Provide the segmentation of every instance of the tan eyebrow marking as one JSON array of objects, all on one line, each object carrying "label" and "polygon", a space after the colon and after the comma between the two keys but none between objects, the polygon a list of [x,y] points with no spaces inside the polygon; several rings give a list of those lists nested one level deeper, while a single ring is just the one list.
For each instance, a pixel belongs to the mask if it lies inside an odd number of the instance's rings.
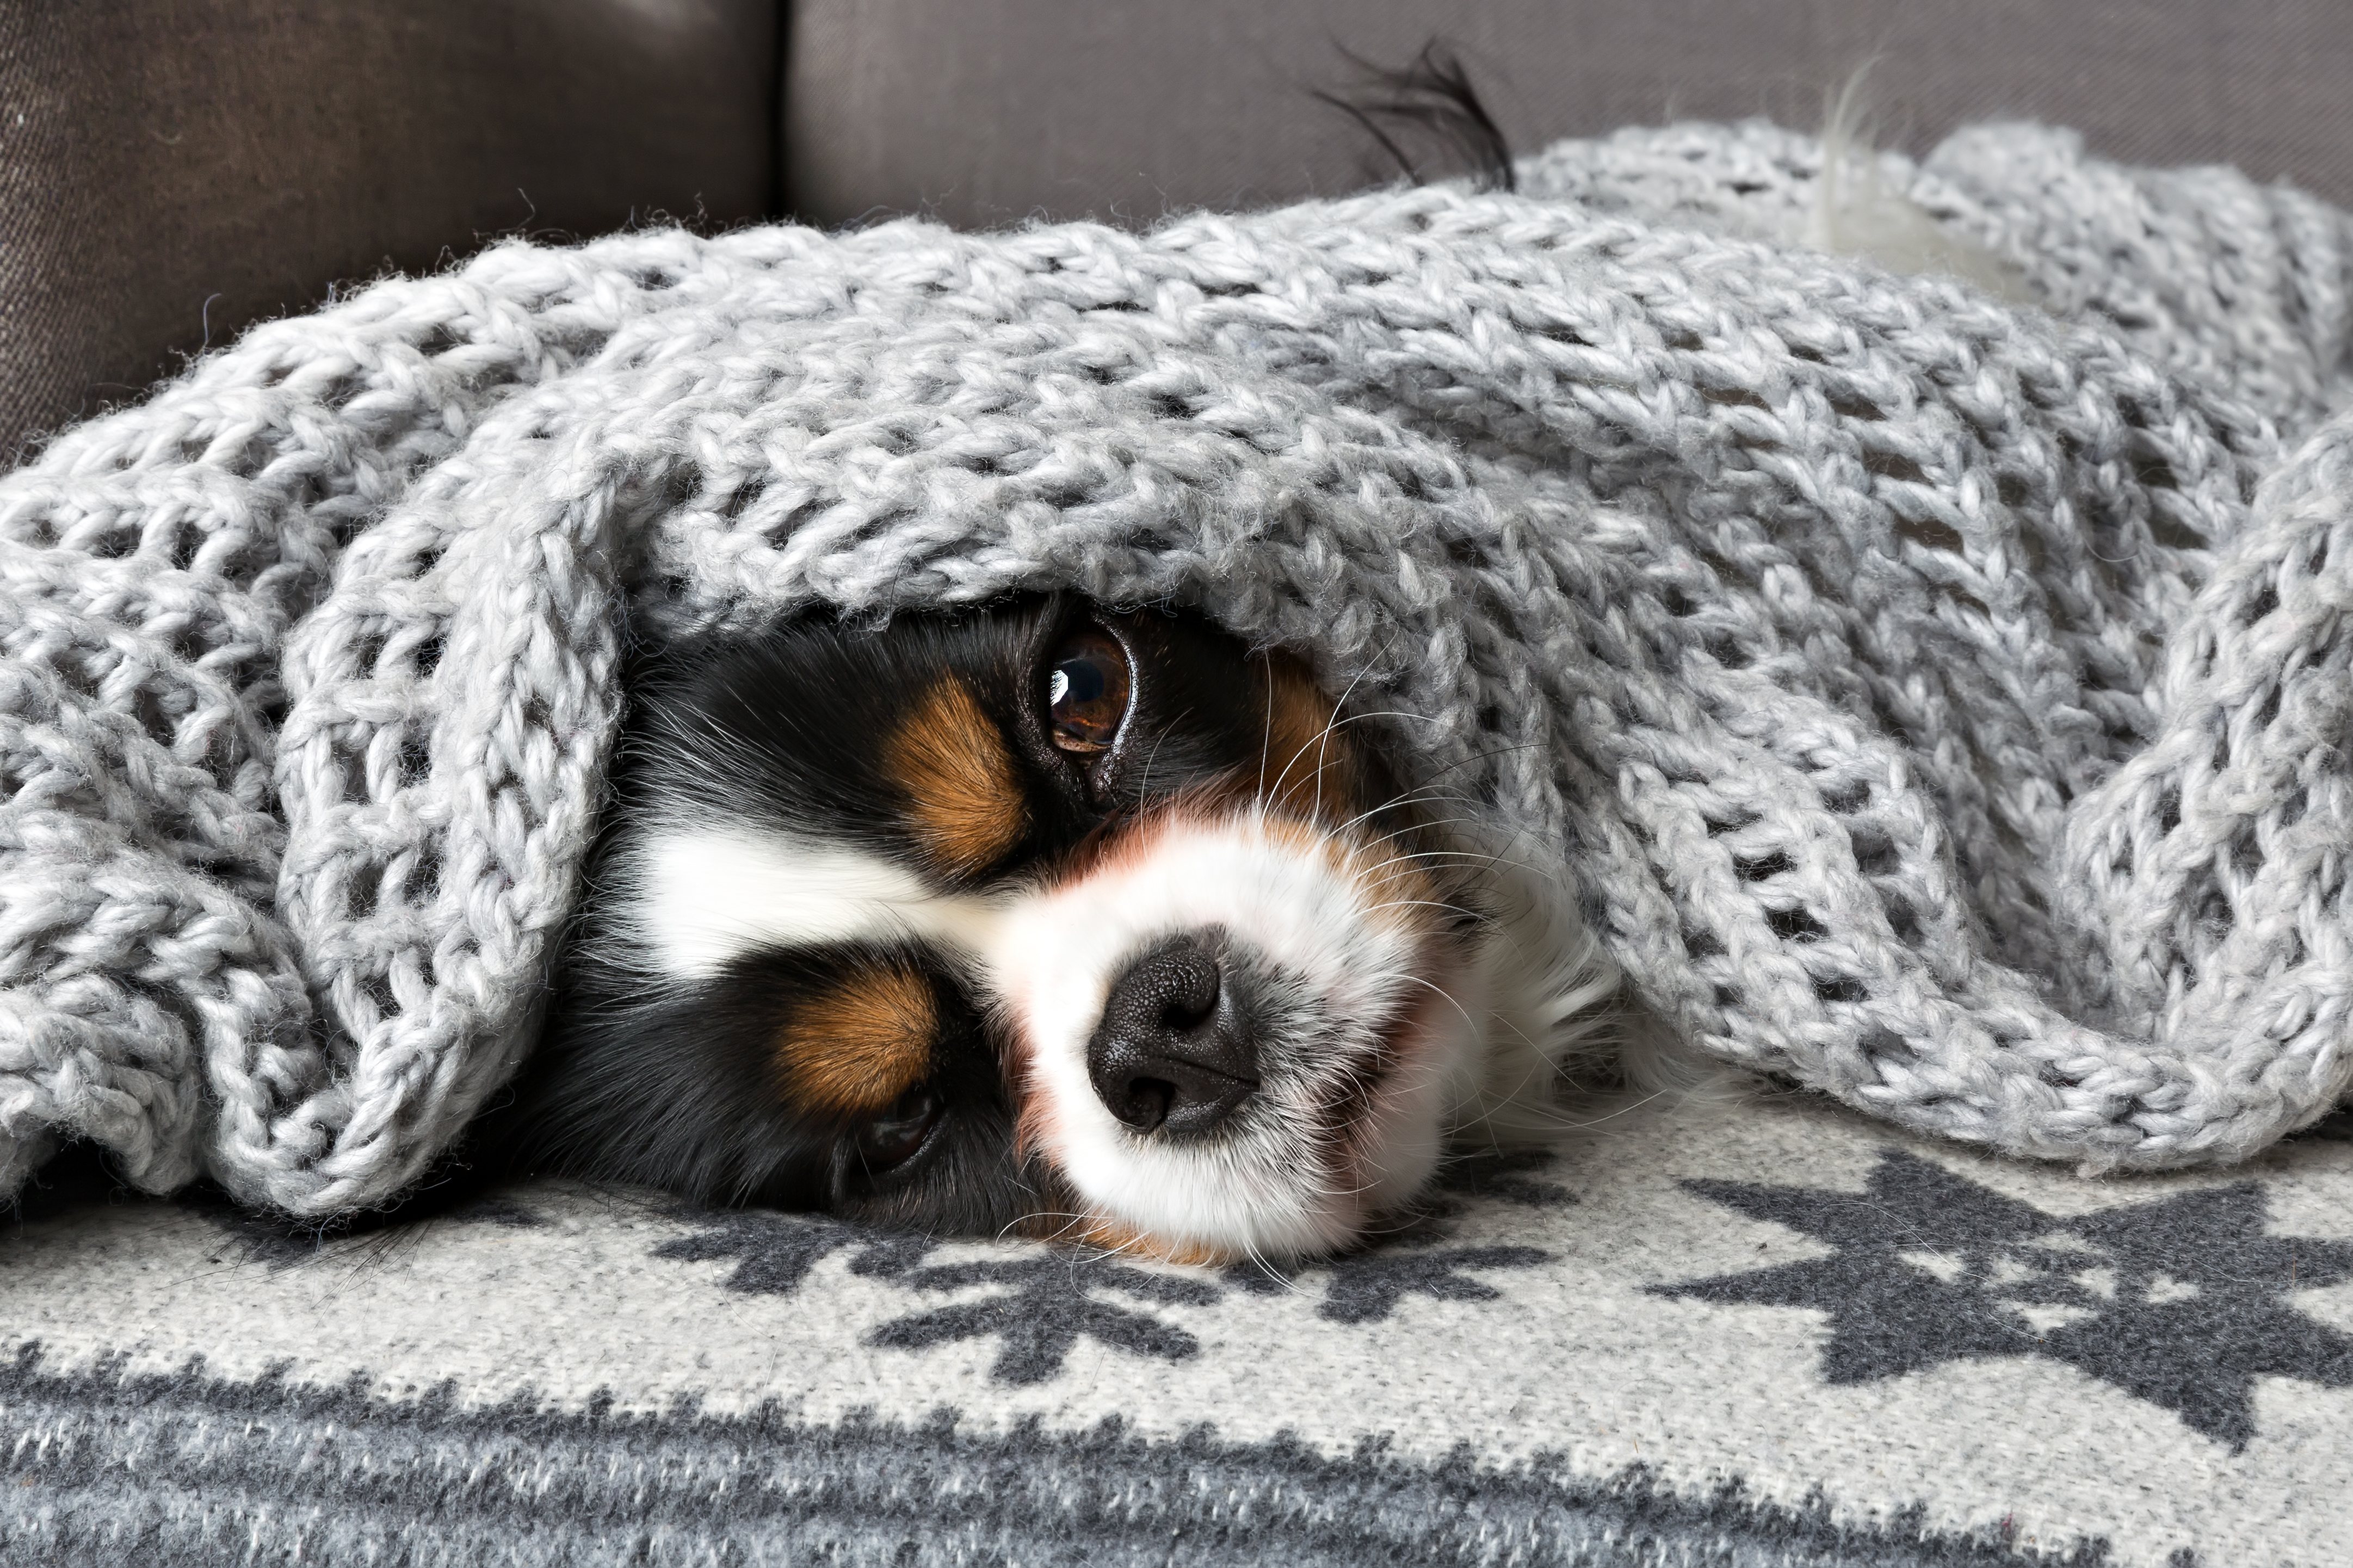
[{"label": "tan eyebrow marking", "polygon": [[1261,797],[1269,804],[1314,819],[1331,821],[1352,816],[1358,789],[1355,751],[1346,731],[1334,723],[1338,708],[1315,684],[1305,666],[1294,657],[1276,652],[1264,657],[1265,746],[1261,763]]},{"label": "tan eyebrow marking", "polygon": [[860,968],[795,1007],[776,1043],[787,1096],[799,1106],[846,1117],[880,1112],[924,1079],[931,1067],[940,1020],[933,985],[912,969],[892,966]]},{"label": "tan eyebrow marking", "polygon": [[941,868],[964,875],[978,871],[1008,851],[1029,828],[1028,803],[1003,736],[960,680],[945,678],[925,695],[885,746],[884,769],[904,791],[911,806],[911,824],[925,850]]}]

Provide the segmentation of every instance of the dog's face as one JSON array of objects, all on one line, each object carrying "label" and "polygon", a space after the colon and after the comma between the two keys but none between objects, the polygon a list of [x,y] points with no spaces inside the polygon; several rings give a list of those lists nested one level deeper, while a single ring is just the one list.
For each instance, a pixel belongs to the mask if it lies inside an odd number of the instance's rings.
[{"label": "dog's face", "polygon": [[1476,1040],[1474,931],[1458,876],[1358,733],[1294,659],[1254,653],[1197,621],[1156,613],[1113,616],[1062,598],[865,630],[807,623],[691,651],[642,686],[584,918],[560,973],[554,1026],[520,1100],[519,1134],[537,1168],[655,1184],[708,1200],[819,1209],[950,1233],[1067,1236],[1198,1260],[1308,1255],[1343,1244],[1426,1182]]}]

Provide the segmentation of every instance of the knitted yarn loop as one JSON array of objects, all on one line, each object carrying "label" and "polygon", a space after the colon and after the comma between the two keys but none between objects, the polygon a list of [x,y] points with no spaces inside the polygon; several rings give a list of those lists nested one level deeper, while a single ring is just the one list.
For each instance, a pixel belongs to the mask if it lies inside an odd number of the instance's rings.
[{"label": "knitted yarn loop", "polygon": [[575,900],[618,715],[624,637],[656,640],[819,606],[864,620],[1057,586],[1113,604],[1183,603],[1368,692],[1411,776],[1571,884],[1634,986],[1692,1041],[1908,1126],[2105,1168],[2230,1160],[2321,1114],[2344,1091],[2352,986],[2353,424],[2346,421],[2348,225],[2325,205],[2221,171],[2124,171],[2032,127],[1968,132],[1924,162],[1871,165],[1922,224],[1997,263],[2025,303],[1820,252],[1822,149],[1756,125],[1630,133],[1529,159],[1519,197],[1414,189],[1126,234],[1082,224],[971,237],[910,221],[858,232],[643,233],[566,249],[509,243],[444,276],[384,282],[314,315],[260,327],[138,405],[64,433],[0,487],[0,1194],[69,1137],[99,1141],[131,1182],[163,1191],[209,1170],[248,1201],[317,1215],[384,1201],[414,1178],[528,1051],[553,943]]}]

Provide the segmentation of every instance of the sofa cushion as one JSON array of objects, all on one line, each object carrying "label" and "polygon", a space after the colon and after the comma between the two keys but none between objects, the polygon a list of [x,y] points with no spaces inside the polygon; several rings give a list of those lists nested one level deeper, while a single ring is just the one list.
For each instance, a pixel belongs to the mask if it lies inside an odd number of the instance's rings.
[{"label": "sofa cushion", "polygon": [[94,0],[90,5],[0,7],[0,450],[136,394],[184,355],[223,342],[250,321],[315,305],[332,284],[396,267],[415,271],[502,231],[598,233],[658,212],[719,224],[763,216],[771,205],[776,5],[771,0],[520,0],[289,7],[259,0]]},{"label": "sofa cushion", "polygon": [[2035,0],[1198,0],[1180,5],[1116,0],[806,0],[793,7],[783,117],[787,194],[802,218],[827,226],[884,212],[927,211],[955,225],[1006,224],[1034,215],[1146,222],[1171,208],[1256,205],[1345,190],[1391,174],[1366,136],[1309,90],[1345,86],[1355,74],[1341,48],[1382,64],[1402,64],[1433,34],[1453,44],[1516,150],[1634,123],[1767,115],[1801,128],[1820,122],[1825,91],[1875,58],[1869,88],[1883,137],[1917,153],[1968,121],[2018,115],[2081,128],[2094,152],[2137,163],[2232,163],[2260,179],[2286,178],[2340,203],[2353,198],[2353,112],[2342,85],[2353,77],[2353,32],[2337,0],[2124,0],[2091,6]]}]

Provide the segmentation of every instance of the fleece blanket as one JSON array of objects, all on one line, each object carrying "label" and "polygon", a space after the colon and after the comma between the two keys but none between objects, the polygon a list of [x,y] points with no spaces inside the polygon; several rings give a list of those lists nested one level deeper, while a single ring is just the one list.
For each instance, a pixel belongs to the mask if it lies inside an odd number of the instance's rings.
[{"label": "fleece blanket", "polygon": [[[833,236],[789,226],[499,248],[448,274],[379,284],[314,315],[261,327],[145,401],[60,435],[0,489],[0,1192],[69,1139],[102,1145],[127,1181],[165,1192],[206,1171],[246,1203],[315,1216],[382,1201],[413,1180],[521,1059],[595,823],[626,644],[818,607],[863,620],[1047,588],[1193,606],[1369,697],[1414,783],[1451,796],[1570,885],[1643,1001],[1699,1047],[1912,1128],[2106,1169],[2241,1158],[2327,1111],[2347,1081],[2352,541],[2345,215],[2221,171],[2151,174],[2099,163],[2065,135],[2015,127],[1960,136],[1923,164],[1848,156],[1761,125],[1632,134],[1529,160],[1518,195],[1410,189],[1125,234],[1081,224],[972,237],[911,221]],[[1927,238],[1926,277],[1825,252],[1863,188]],[[1991,289],[1933,270],[1961,254],[1987,262]]]},{"label": "fleece blanket", "polygon": [[1555,1153],[1461,1163],[1414,1230],[1296,1274],[1177,1269],[1031,1244],[940,1243],[789,1214],[693,1211],[641,1196],[539,1184],[499,1191],[424,1227],[314,1244],[214,1196],[134,1200],[45,1171],[22,1224],[0,1224],[0,1560],[97,1568],[214,1568],[220,1563],[398,1564],[405,1568],[2328,1568],[2353,1559],[2353,1132],[2341,1114],[2230,1171],[2083,1179],[1886,1128],[1808,1095],[1623,1110]]}]

